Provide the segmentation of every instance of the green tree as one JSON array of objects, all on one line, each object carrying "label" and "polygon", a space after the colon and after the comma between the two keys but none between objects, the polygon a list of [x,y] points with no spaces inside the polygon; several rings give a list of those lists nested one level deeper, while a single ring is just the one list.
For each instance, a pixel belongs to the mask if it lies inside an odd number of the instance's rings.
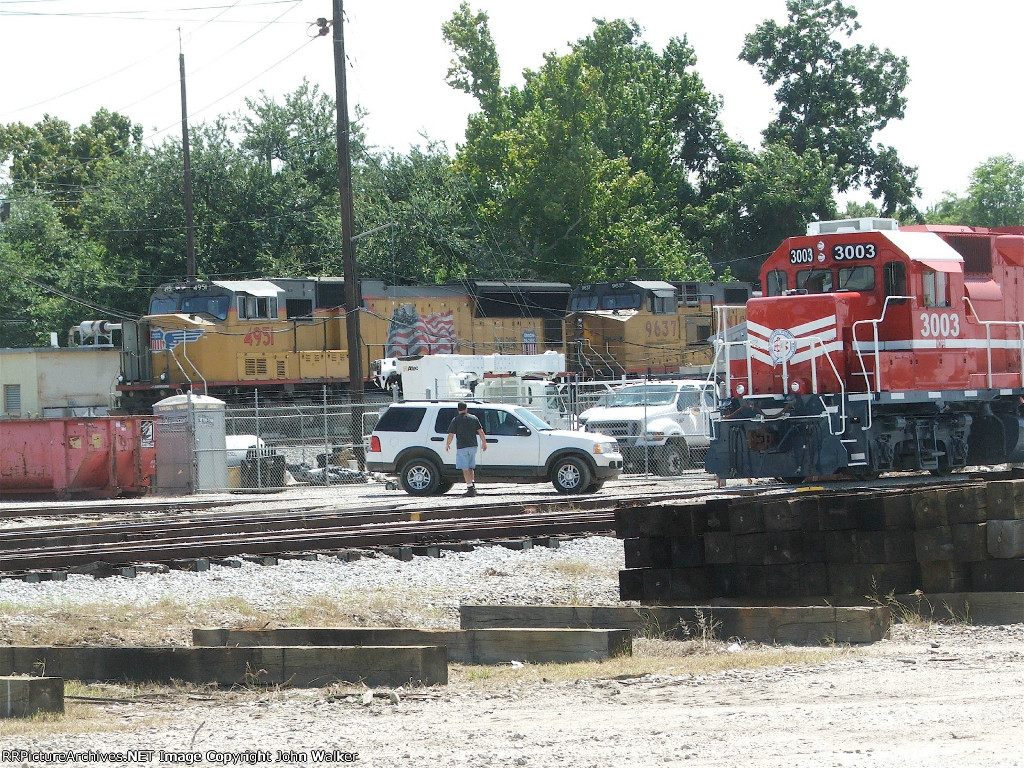
[{"label": "green tree", "polygon": [[943,224],[957,224],[986,227],[1024,226],[1024,163],[1018,162],[1012,154],[989,157],[974,169],[971,175],[966,196],[960,197],[951,192],[946,192],[943,199],[928,209],[925,218],[928,223]]},{"label": "green tree", "polygon": [[881,215],[876,205],[870,201],[863,204],[848,200],[846,208],[842,215],[843,218],[875,218]]},{"label": "green tree", "polygon": [[83,320],[111,316],[113,311],[106,303],[110,288],[117,285],[119,278],[104,265],[102,249],[78,236],[63,224],[57,208],[45,195],[21,195],[11,198],[11,216],[3,229],[3,237],[0,241],[0,266],[5,278],[0,284],[0,346],[44,346],[49,344],[49,334],[56,331],[62,340],[69,329]]},{"label": "green tree", "polygon": [[480,235],[468,213],[469,205],[466,182],[455,173],[453,163],[442,143],[429,142],[426,147],[413,147],[408,154],[388,153],[382,157],[369,157],[358,200],[358,218],[367,234],[359,239],[357,246],[361,276],[379,278],[391,284],[410,284],[443,282],[469,277],[474,242]]},{"label": "green tree", "polygon": [[76,230],[82,200],[89,188],[104,184],[110,163],[139,149],[143,134],[141,126],[124,116],[101,109],[86,123],[72,130],[68,122],[47,115],[31,127],[19,122],[0,126],[0,166],[10,162],[9,175],[13,194],[44,193],[59,207],[61,220]]},{"label": "green tree", "polygon": [[456,158],[456,172],[466,180],[472,198],[474,222],[484,234],[473,260],[476,267],[504,276],[536,276],[573,281],[630,277],[686,279],[711,276],[712,269],[686,229],[685,209],[701,200],[700,179],[709,173],[726,138],[717,119],[718,101],[708,93],[693,69],[695,57],[686,40],[673,39],[660,55],[640,39],[640,28],[633,22],[595,20],[595,33],[577,42],[566,56],[547,54],[539,71],[526,70],[522,87],[499,88],[497,58],[484,14],[473,14],[465,3],[443,29],[457,56],[448,83],[478,97],[482,109],[470,118],[466,138]]},{"label": "green tree", "polygon": [[712,261],[722,271],[728,268],[737,279],[757,280],[761,264],[785,238],[804,232],[810,220],[835,218],[831,170],[814,149],[799,155],[784,144],[769,144],[757,153],[739,144],[732,144],[721,166],[721,174],[726,178],[716,185],[704,208],[705,234],[702,244]]},{"label": "green tree", "polygon": [[843,38],[850,38],[859,27],[856,10],[839,0],[787,0],[788,24],[780,25],[771,19],[761,23],[753,33],[747,35],[739,58],[758,68],[765,83],[776,88],[775,97],[779,107],[777,118],[763,131],[764,144],[785,143],[799,155],[815,148],[832,169],[834,188],[841,193],[858,186],[869,189],[874,199],[880,199],[882,215],[894,215],[902,209],[915,212],[913,200],[919,194],[916,169],[901,162],[894,148],[873,142],[874,135],[892,120],[903,119],[906,102],[903,92],[909,82],[907,59],[873,45],[844,45]]}]

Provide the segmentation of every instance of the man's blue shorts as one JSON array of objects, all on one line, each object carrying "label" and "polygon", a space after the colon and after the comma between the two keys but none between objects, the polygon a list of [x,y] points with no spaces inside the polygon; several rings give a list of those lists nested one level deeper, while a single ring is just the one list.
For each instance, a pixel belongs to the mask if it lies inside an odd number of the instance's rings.
[{"label": "man's blue shorts", "polygon": [[475,469],[478,447],[468,447],[466,448],[458,448],[456,452],[456,458],[455,465],[457,469]]}]

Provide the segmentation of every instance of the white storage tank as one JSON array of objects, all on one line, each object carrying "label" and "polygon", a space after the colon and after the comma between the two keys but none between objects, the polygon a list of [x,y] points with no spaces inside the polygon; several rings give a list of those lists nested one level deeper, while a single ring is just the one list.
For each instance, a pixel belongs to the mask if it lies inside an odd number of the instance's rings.
[{"label": "white storage tank", "polygon": [[168,397],[154,404],[153,410],[156,421],[156,489],[159,494],[183,494],[224,490],[228,487],[225,415],[225,403],[217,398],[189,393]]}]

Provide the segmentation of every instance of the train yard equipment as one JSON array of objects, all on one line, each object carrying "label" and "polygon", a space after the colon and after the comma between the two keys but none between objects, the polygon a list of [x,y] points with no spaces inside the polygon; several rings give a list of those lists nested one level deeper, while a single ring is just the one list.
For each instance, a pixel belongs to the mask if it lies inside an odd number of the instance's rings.
[{"label": "train yard equipment", "polygon": [[727,320],[734,326],[742,322],[744,305],[751,296],[753,286],[748,283],[633,281],[586,284],[573,290],[569,298],[565,335],[569,369],[595,379],[642,375],[696,375],[708,372],[713,356],[711,337],[723,330],[721,323]]},{"label": "train yard equipment", "polygon": [[724,395],[712,419],[712,436],[706,467],[720,477],[775,477],[792,480],[843,473],[866,478],[889,470],[929,470],[940,475],[970,465],[1024,461],[1024,228],[993,229],[929,225],[899,227],[893,219],[857,219],[812,223],[806,235],[787,239],[764,263],[761,274],[764,296],[747,302],[746,342],[721,342],[716,360]]},{"label": "train yard equipment", "polygon": [[742,283],[670,283],[639,281],[593,284],[570,291],[568,284],[472,280],[431,286],[389,286],[378,280],[360,281],[362,359],[375,363],[354,374],[349,369],[344,282],[337,277],[201,281],[163,284],[152,294],[147,314],[139,320],[122,322],[123,353],[116,393],[123,411],[146,414],[156,400],[180,391],[193,390],[232,402],[259,390],[269,400],[319,399],[325,388],[332,397],[345,392],[353,374],[380,381],[388,388],[395,382],[397,358],[445,354],[504,355],[567,354],[566,369],[584,379],[613,379],[628,374],[681,374],[707,370],[720,307],[727,303],[742,306],[752,287]]}]

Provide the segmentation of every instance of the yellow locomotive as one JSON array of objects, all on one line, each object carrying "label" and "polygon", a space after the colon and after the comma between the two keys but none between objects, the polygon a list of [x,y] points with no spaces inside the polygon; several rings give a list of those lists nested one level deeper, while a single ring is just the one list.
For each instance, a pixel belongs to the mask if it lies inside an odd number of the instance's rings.
[{"label": "yellow locomotive", "polygon": [[[270,398],[286,399],[345,391],[349,380],[344,282],[339,278],[289,278],[285,279],[205,281],[163,284],[152,294],[148,313],[140,320],[123,324],[122,372],[117,386],[122,408],[130,412],[146,412],[154,402],[179,390],[190,389],[230,400],[258,390]],[[440,353],[535,353],[550,350],[563,352],[562,321],[569,292],[568,284],[494,281],[473,281],[433,286],[388,286],[375,279],[361,281],[360,335],[363,341],[364,379],[369,375],[369,362],[377,358]]]},{"label": "yellow locomotive", "polygon": [[[571,292],[565,323],[568,366],[592,378],[608,378],[634,375],[689,374],[706,373],[714,355],[709,338],[724,328],[739,326],[745,315],[745,304],[752,294],[752,285],[738,282],[672,282],[635,280],[582,285]],[[723,312],[728,316],[727,325],[720,316]]]}]

